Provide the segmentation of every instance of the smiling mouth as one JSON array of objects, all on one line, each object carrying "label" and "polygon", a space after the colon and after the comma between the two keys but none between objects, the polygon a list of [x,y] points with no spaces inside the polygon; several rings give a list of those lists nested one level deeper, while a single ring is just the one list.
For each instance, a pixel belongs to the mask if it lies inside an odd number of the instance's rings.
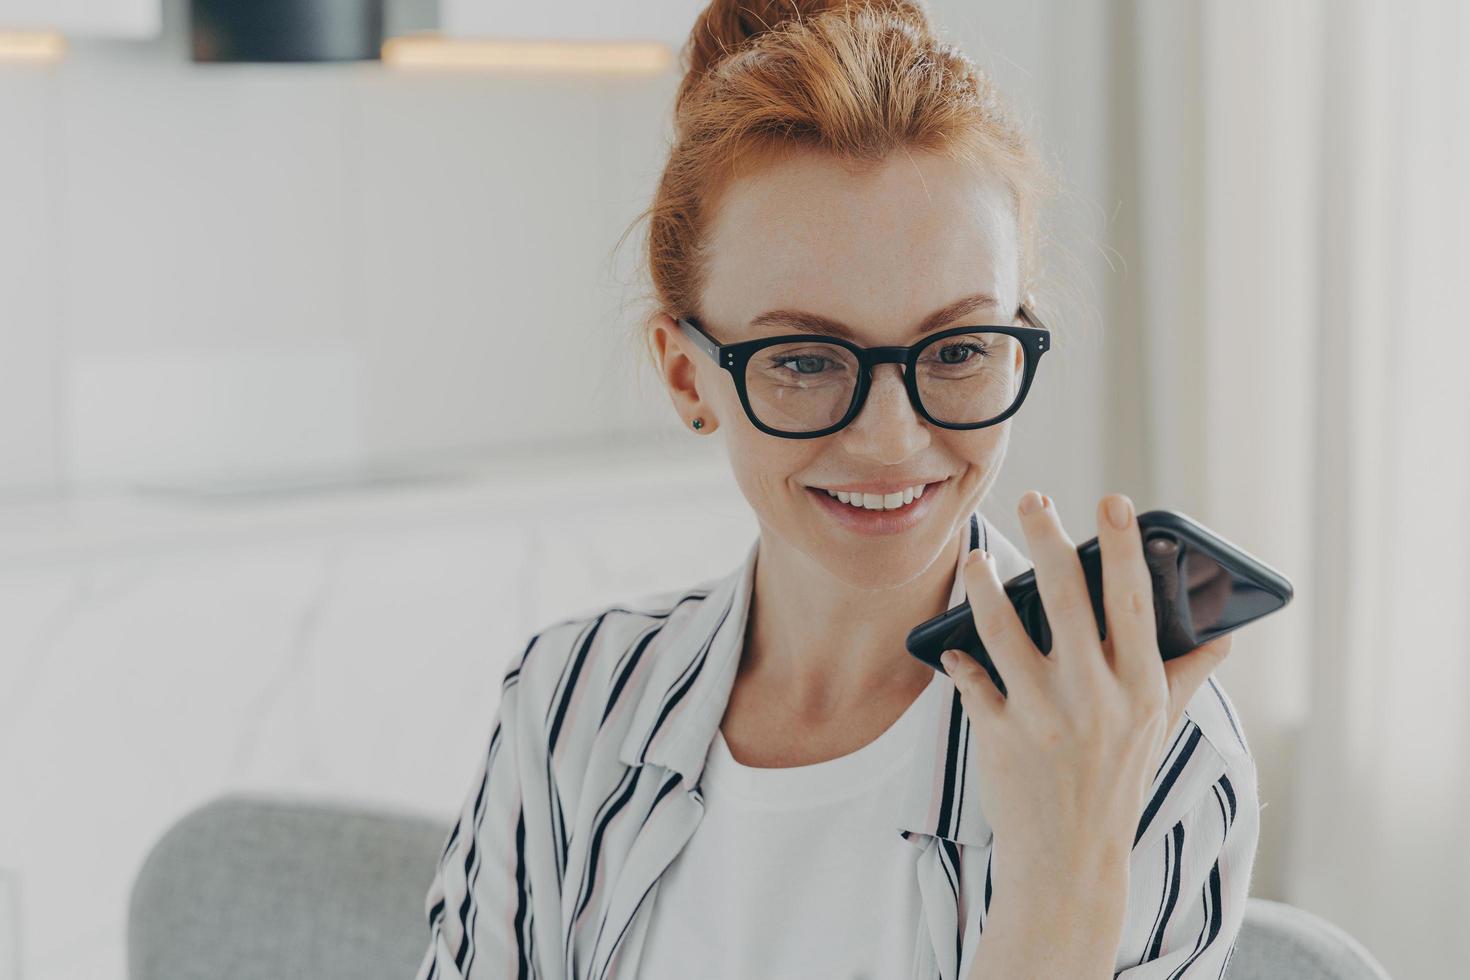
[{"label": "smiling mouth", "polygon": [[882,511],[897,511],[903,509],[922,497],[925,492],[946,481],[942,480],[912,485],[901,490],[886,494],[877,494],[831,490],[819,487],[807,487],[813,492],[825,494],[857,510]]}]

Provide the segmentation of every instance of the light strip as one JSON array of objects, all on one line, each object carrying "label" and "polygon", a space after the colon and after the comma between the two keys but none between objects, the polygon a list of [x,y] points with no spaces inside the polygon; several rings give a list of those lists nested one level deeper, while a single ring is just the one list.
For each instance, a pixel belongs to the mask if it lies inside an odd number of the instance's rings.
[{"label": "light strip", "polygon": [[53,62],[59,60],[65,53],[66,43],[62,33],[54,31],[0,31],[0,61],[41,62]]},{"label": "light strip", "polygon": [[641,42],[569,42],[456,38],[429,33],[393,37],[386,40],[381,51],[383,62],[393,68],[484,71],[493,70],[546,72],[583,72],[617,74],[655,74],[665,71],[673,62],[673,53],[666,44]]}]

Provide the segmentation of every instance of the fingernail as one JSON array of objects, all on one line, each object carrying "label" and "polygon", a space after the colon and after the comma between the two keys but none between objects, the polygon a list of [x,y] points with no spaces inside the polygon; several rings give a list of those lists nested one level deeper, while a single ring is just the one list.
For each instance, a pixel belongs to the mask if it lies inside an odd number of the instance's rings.
[{"label": "fingernail", "polygon": [[1032,514],[1041,508],[1043,502],[1042,497],[1036,490],[1028,490],[1022,497],[1020,503],[1020,513],[1027,515]]},{"label": "fingernail", "polygon": [[1131,499],[1124,495],[1119,494],[1110,498],[1106,506],[1107,513],[1110,521],[1115,528],[1121,530],[1128,526],[1132,505]]},{"label": "fingernail", "polygon": [[954,664],[955,655],[953,651],[946,651],[939,656],[946,673],[950,672]]}]

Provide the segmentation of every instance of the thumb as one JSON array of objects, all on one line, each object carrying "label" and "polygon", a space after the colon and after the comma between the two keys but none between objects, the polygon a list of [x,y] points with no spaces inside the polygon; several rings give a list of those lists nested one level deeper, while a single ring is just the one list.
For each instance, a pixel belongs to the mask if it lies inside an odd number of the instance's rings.
[{"label": "thumb", "polygon": [[999,691],[986,672],[975,659],[962,651],[951,649],[941,655],[941,665],[956,686],[966,710],[976,722],[995,717],[1004,707],[1005,698]]},{"label": "thumb", "polygon": [[1169,714],[1171,731],[1181,716],[1185,707],[1206,679],[1224,660],[1230,652],[1233,634],[1225,634],[1195,648],[1187,653],[1163,662],[1169,693]]}]

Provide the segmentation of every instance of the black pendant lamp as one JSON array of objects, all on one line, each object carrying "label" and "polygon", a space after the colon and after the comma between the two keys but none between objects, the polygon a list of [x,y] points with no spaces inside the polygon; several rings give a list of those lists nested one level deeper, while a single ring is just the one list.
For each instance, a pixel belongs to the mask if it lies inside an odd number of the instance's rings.
[{"label": "black pendant lamp", "polygon": [[383,37],[383,0],[191,0],[191,37],[194,62],[329,62],[379,60]]}]

